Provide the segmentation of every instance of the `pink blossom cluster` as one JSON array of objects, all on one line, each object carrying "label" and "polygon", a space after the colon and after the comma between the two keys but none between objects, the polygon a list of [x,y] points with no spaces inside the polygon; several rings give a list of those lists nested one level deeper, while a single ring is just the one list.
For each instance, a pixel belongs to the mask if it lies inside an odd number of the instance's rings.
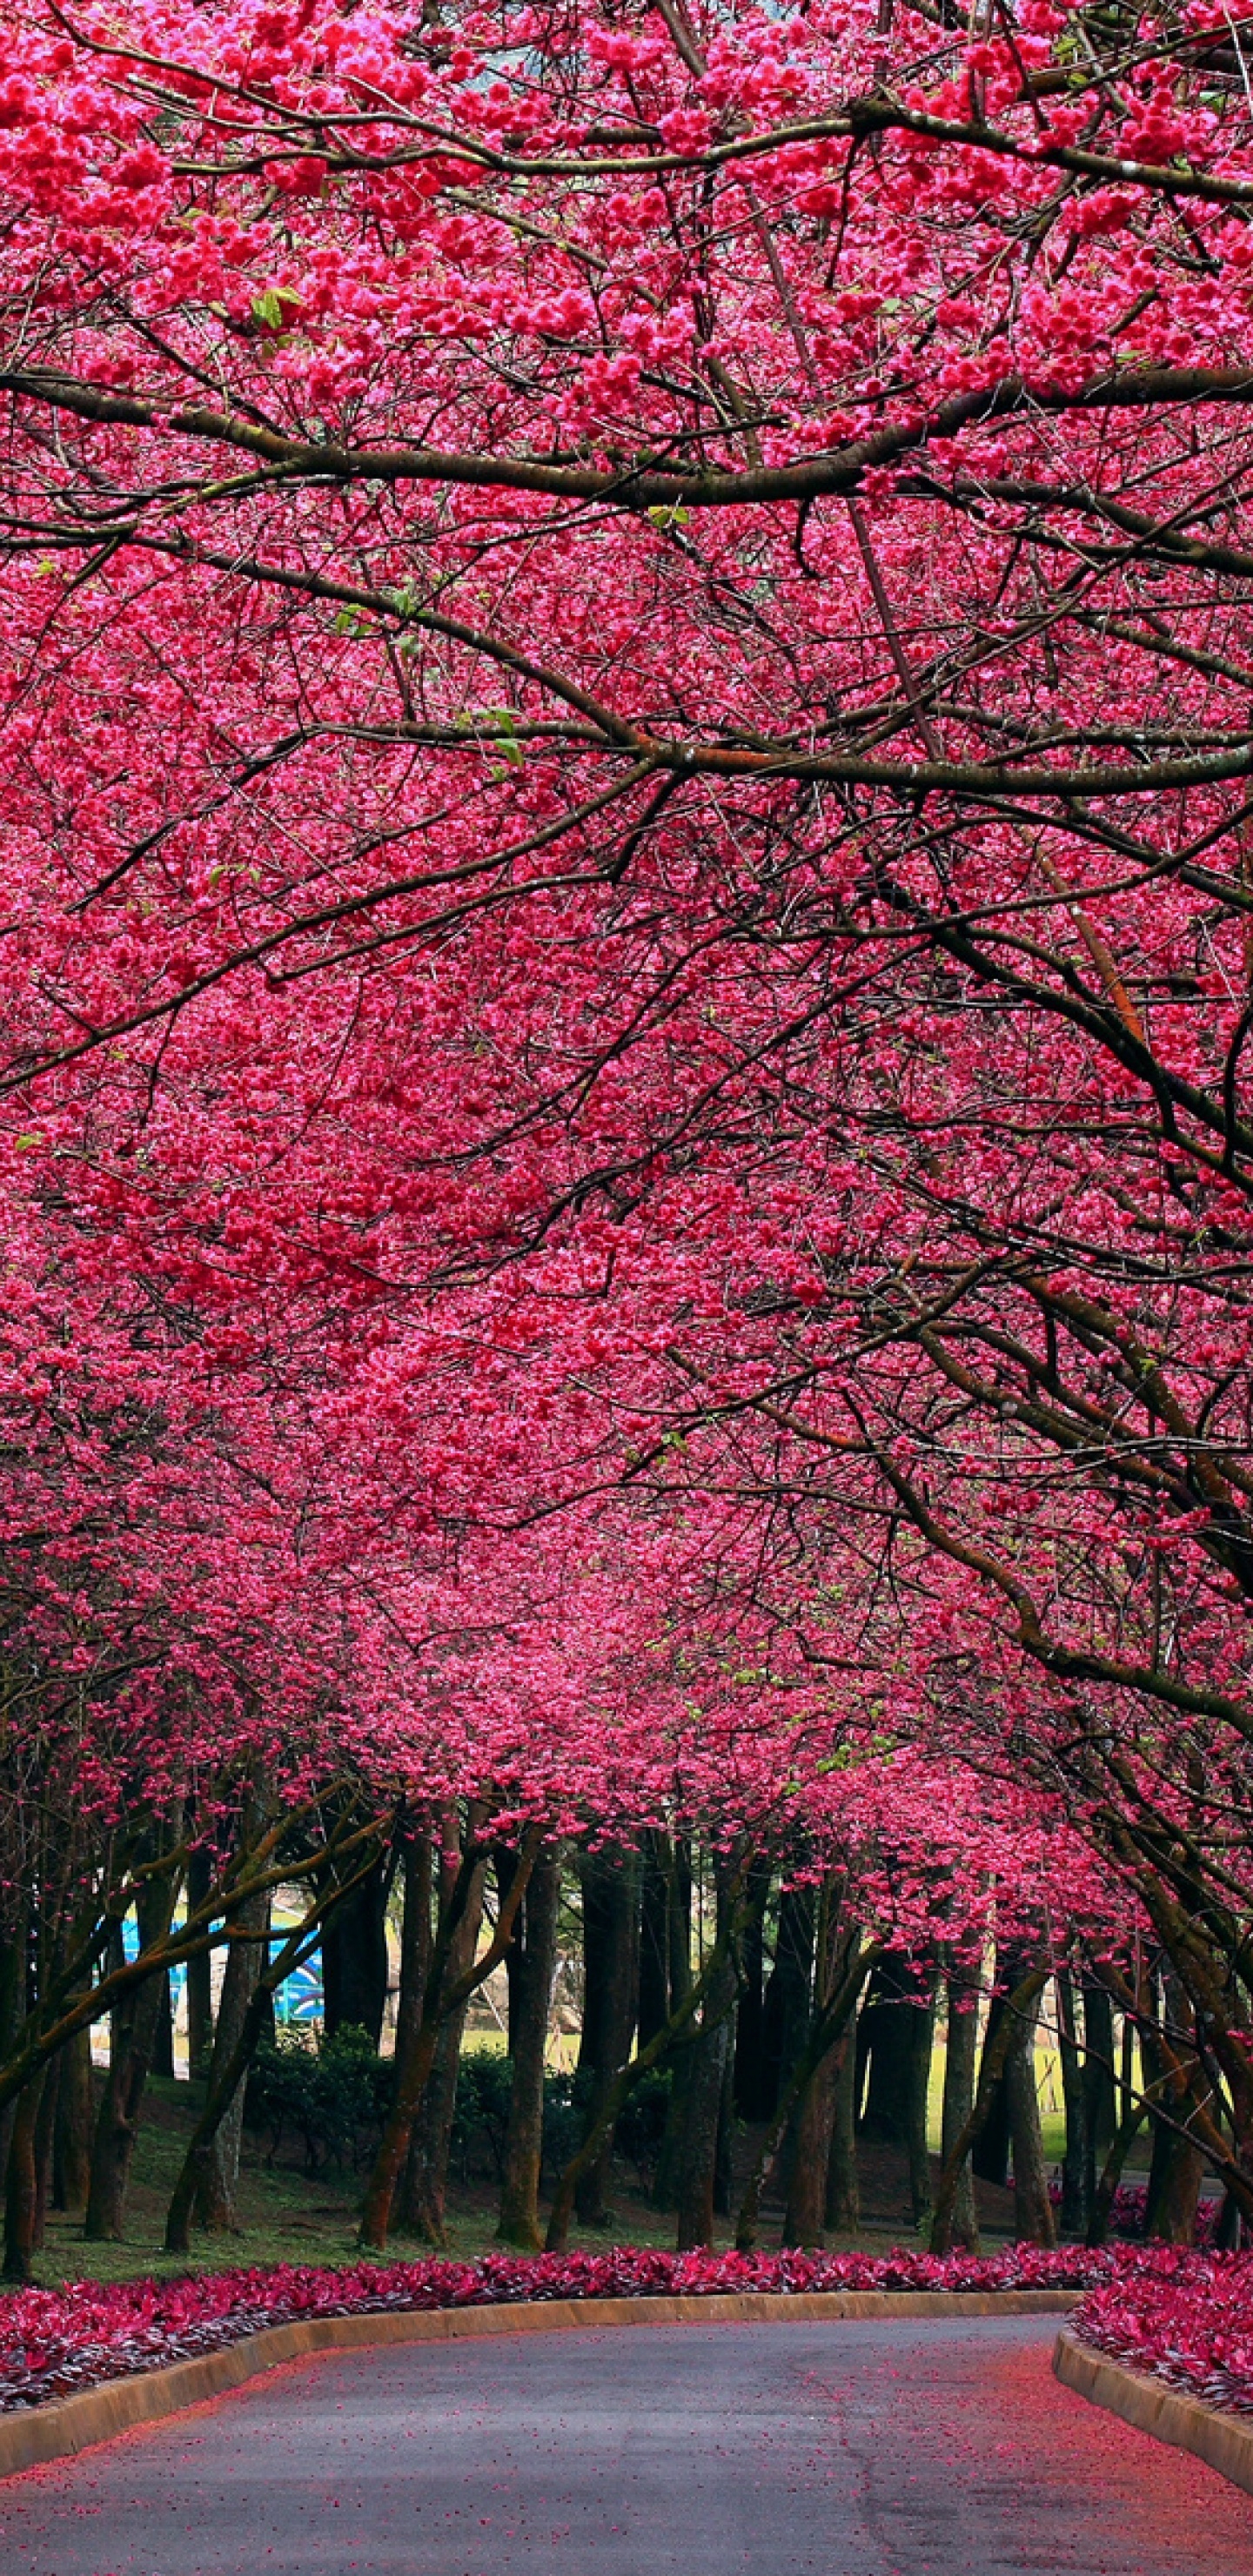
[{"label": "pink blossom cluster", "polygon": [[1123,2264],[1114,2279],[1092,2290],[1073,2315],[1072,2324],[1084,2342],[1105,2355],[1164,2382],[1169,2387],[1223,2411],[1253,2415],[1253,2258],[1247,2255],[1197,2254],[1183,2248],[1146,2248],[1133,2265]]},{"label": "pink blossom cluster", "polygon": [[151,2278],[119,2284],[75,2283],[58,2290],[28,2289],[0,2299],[0,2412],[55,2401],[112,2378],[140,2373],[210,2352],[270,2326],[310,2317],[585,2299],[854,2290],[923,2291],[1053,2289],[1119,2282],[1137,2259],[1113,2250],[1043,2250],[1022,2244],[985,2259],[960,2252],[938,2258],[907,2248],[881,2256],[789,2250],[773,2255],[683,2253],[633,2247],[538,2257],[491,2256],[472,2262],[433,2260],[329,2269],[285,2265],[248,2268],[161,2283]]}]

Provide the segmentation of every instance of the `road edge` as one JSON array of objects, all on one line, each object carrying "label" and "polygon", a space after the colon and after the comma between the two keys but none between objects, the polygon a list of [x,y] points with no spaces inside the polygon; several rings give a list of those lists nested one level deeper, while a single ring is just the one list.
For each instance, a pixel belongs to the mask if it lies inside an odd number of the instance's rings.
[{"label": "road edge", "polygon": [[1217,2411],[1093,2350],[1065,2327],[1055,2341],[1053,2366],[1056,2377],[1068,2388],[1155,2439],[1192,2452],[1230,2482],[1253,2495],[1253,2425]]},{"label": "road edge", "polygon": [[699,2323],[784,2323],[826,2320],[1066,2314],[1082,2294],[1078,2289],[992,2292],[832,2292],[592,2299],[489,2305],[425,2311],[383,2311],[306,2319],[260,2330],[212,2353],[143,2374],[113,2380],[68,2399],[0,2417],[0,2479],[78,2453],[143,2424],[159,2420],[236,2388],[275,2367],[319,2352],[384,2344],[442,2342],[507,2333]]}]

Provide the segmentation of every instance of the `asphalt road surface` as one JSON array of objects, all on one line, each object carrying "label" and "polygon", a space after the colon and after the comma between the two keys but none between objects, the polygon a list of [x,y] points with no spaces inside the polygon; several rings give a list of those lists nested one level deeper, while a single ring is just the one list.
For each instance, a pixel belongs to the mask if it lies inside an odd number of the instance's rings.
[{"label": "asphalt road surface", "polygon": [[1196,2462],[1128,2429],[1058,2386],[1049,2373],[1050,2319],[626,2329],[334,2354],[290,2365],[237,2392],[83,2455],[0,2483],[1,2576],[742,2576],[1150,2576],[1253,2576],[1253,2502]]}]

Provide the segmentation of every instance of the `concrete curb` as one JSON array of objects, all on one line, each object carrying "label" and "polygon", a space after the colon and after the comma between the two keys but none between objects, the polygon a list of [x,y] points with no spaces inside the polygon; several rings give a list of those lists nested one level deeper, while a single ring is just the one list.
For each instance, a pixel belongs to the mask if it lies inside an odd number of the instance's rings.
[{"label": "concrete curb", "polygon": [[843,2292],[569,2300],[411,2312],[372,2312],[299,2321],[267,2328],[200,2358],[105,2383],[67,2400],[0,2417],[0,2478],[67,2456],[236,2388],[274,2367],[322,2351],[382,2344],[432,2343],[503,2334],[658,2325],[1017,2315],[1066,2314],[1083,2293],[1072,2289],[998,2292]]},{"label": "concrete curb", "polygon": [[1160,2441],[1191,2451],[1233,2484],[1253,2494],[1253,2423],[1223,2414],[1091,2349],[1065,2328],[1058,2335],[1054,2353],[1054,2371],[1059,2380],[1076,2393]]}]

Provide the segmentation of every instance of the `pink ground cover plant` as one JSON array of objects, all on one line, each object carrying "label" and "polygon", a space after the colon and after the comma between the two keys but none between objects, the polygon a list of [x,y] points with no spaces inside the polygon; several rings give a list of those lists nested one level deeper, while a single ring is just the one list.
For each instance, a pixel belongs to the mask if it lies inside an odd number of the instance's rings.
[{"label": "pink ground cover plant", "polygon": [[636,2248],[536,2257],[489,2256],[473,2262],[434,2260],[332,2269],[292,2266],[257,2267],[161,2282],[149,2278],[110,2286],[85,2281],[56,2290],[29,2288],[0,2299],[0,2412],[57,2400],[109,2379],[144,2372],[220,2348],[268,2326],[315,2316],[420,2310],[551,2300],[827,2290],[997,2290],[1079,2288],[1116,2281],[1143,2258],[1124,2249],[1046,2251],[1021,2245],[983,2259],[959,2252],[941,2258],[905,2248],[883,2256],[789,2251],[776,2255],[682,2253]]},{"label": "pink ground cover plant", "polygon": [[1222,2411],[1253,2416],[1253,2255],[1204,2254],[1165,2246],[1142,2249],[1133,2264],[1122,2263],[1115,2278],[1094,2288],[1075,2311],[1070,2324],[1085,2343],[1106,2356],[1164,2382],[1167,2386]]}]

